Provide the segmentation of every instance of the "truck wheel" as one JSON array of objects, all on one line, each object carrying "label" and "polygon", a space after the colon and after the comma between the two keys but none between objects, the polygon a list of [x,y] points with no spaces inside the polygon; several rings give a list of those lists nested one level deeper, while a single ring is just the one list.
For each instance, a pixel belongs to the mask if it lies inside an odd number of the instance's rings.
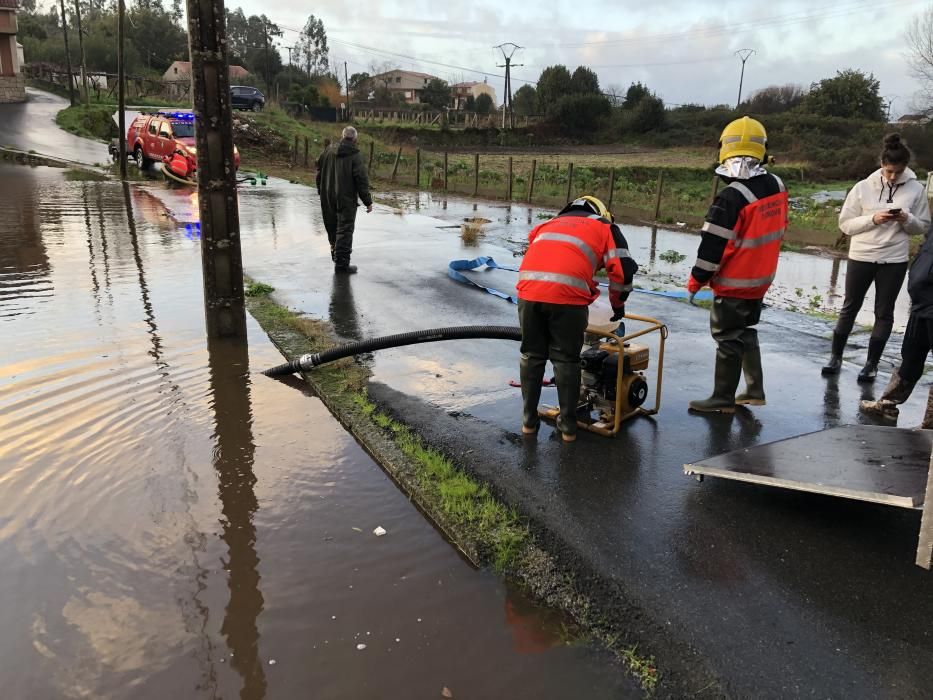
[{"label": "truck wheel", "polygon": [[146,159],[143,153],[141,146],[137,145],[134,151],[134,159],[138,168],[141,170],[145,168],[148,164],[148,159]]},{"label": "truck wheel", "polygon": [[257,113],[261,111],[262,109],[262,105],[261,103],[257,101],[252,104],[252,111]]}]

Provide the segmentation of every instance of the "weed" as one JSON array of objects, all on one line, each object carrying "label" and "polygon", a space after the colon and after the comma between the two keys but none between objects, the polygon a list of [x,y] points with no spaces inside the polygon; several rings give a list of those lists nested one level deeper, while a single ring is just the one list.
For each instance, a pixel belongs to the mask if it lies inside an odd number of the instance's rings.
[{"label": "weed", "polygon": [[245,296],[252,297],[258,297],[265,296],[275,291],[275,287],[270,287],[269,285],[262,282],[250,282],[246,289]]},{"label": "weed", "polygon": [[104,175],[90,171],[73,168],[70,168],[64,171],[64,178],[69,181],[87,181],[98,182],[107,181],[110,179]]},{"label": "weed", "polygon": [[813,309],[817,309],[821,306],[822,302],[822,295],[818,294],[813,294],[809,299],[809,306]]},{"label": "weed", "polygon": [[654,657],[642,657],[637,652],[637,644],[620,650],[619,654],[638,679],[641,684],[643,689],[649,692],[653,691],[657,685],[658,675]]},{"label": "weed", "polygon": [[803,289],[798,287],[799,288],[795,288],[794,292],[798,298],[802,298],[803,296]]},{"label": "weed", "polygon": [[670,263],[674,264],[679,263],[686,259],[686,255],[684,255],[674,250],[667,250],[662,253],[658,256],[660,260]]}]

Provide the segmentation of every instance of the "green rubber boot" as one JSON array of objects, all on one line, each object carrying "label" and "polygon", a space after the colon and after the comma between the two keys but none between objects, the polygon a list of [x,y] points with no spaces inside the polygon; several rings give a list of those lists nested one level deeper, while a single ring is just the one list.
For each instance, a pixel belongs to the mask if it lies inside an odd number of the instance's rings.
[{"label": "green rubber boot", "polygon": [[731,355],[717,354],[713,393],[708,399],[689,401],[689,410],[705,413],[719,413],[730,414],[735,412],[736,401],[735,390],[738,384],[742,370],[741,358]]},{"label": "green rubber boot", "polygon": [[760,351],[756,336],[753,344],[746,343],[743,359],[743,369],[746,385],[746,391],[735,396],[735,404],[755,406],[762,406],[766,405],[765,395],[763,387],[763,372]]}]

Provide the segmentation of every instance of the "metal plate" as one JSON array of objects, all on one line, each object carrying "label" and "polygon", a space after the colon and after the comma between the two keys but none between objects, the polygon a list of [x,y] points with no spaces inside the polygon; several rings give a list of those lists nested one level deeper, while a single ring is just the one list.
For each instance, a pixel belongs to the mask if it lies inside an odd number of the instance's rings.
[{"label": "metal plate", "polygon": [[713,476],[795,490],[811,492],[908,508],[919,508],[924,501],[933,442],[933,431],[903,429],[877,426],[844,426],[732,452],[684,466],[685,473]]}]

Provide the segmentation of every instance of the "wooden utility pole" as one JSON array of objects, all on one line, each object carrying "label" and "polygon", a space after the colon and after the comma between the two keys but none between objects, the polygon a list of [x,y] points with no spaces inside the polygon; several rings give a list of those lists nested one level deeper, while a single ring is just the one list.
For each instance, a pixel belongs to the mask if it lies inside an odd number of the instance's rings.
[{"label": "wooden utility pole", "polygon": [[79,49],[81,65],[81,73],[84,98],[84,104],[89,105],[89,95],[87,79],[85,54],[83,44],[83,36],[81,12],[79,0],[74,0],[75,10],[79,43]]},{"label": "wooden utility pole", "polygon": [[263,18],[264,46],[264,51],[265,73],[267,89],[271,90],[272,83],[270,70],[269,57],[269,35],[267,22]]},{"label": "wooden utility pole", "polygon": [[68,38],[67,22],[65,8],[64,0],[60,0],[61,15],[61,19],[63,35],[66,60],[66,69],[68,73],[68,79],[70,103],[72,107],[75,106],[76,101],[75,97],[74,80],[71,61]]},{"label": "wooden utility pole", "polygon": [[122,181],[126,181],[127,177],[126,128],[125,119],[125,56],[124,52],[125,32],[124,22],[125,8],[124,0],[118,0],[118,8],[117,26],[118,44],[117,48],[118,70],[117,76],[118,84],[118,152],[120,177]]},{"label": "wooden utility pole", "polygon": [[197,173],[201,230],[201,249],[207,333],[210,339],[223,336],[246,338],[246,324],[236,178],[233,155],[232,120],[225,25],[224,0],[187,0],[189,43],[197,152],[199,156]]},{"label": "wooden utility pole", "polygon": [[350,97],[350,89],[348,77],[347,63],[345,60],[344,65],[346,93],[345,121],[350,121],[350,106],[351,102]]}]

